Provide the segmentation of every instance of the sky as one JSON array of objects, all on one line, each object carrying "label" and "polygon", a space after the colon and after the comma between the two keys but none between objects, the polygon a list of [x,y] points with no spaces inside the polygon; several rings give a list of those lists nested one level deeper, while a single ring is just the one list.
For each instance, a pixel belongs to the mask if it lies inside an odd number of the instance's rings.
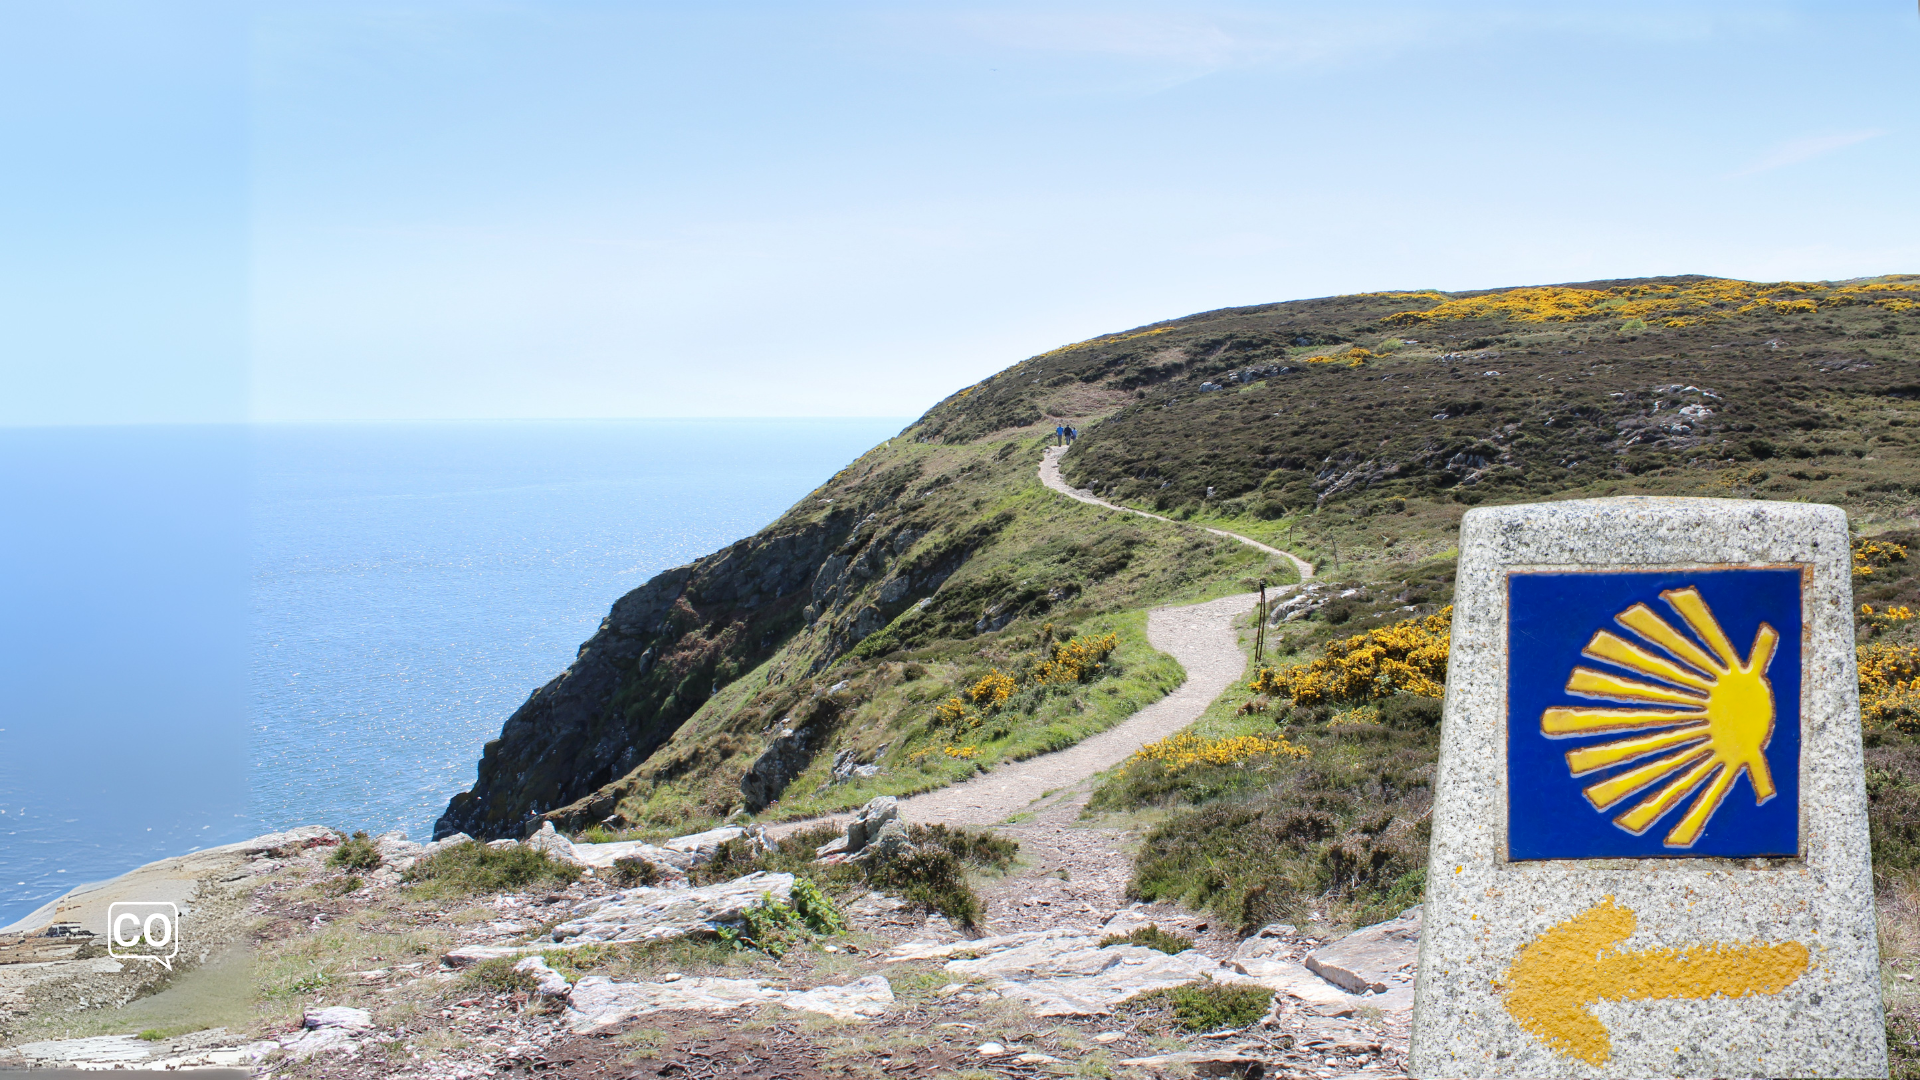
[{"label": "sky", "polygon": [[840,4],[509,2],[14,3],[0,48],[0,310],[0,425],[319,420],[701,416],[905,416],[1021,358],[1076,340],[1211,308],[1379,289],[1464,289],[1674,273],[1803,280],[1920,271],[1920,15],[1911,1],[1795,3],[1188,3]]}]

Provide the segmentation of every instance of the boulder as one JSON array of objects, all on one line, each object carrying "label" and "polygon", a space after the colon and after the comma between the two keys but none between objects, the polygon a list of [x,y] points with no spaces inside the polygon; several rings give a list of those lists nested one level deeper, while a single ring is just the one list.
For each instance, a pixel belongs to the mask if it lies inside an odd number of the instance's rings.
[{"label": "boulder", "polygon": [[842,836],[816,849],[816,857],[827,858],[837,855],[854,856],[868,844],[870,839],[877,836],[888,822],[898,820],[898,801],[892,796],[880,796],[871,800],[856,813]]},{"label": "boulder", "polygon": [[398,871],[403,871],[411,867],[424,849],[424,845],[410,841],[404,831],[393,831],[382,835],[374,839],[373,843],[382,860],[382,865]]},{"label": "boulder", "polygon": [[866,844],[850,856],[850,861],[862,864],[889,860],[909,850],[912,846],[906,827],[896,816],[886,820],[876,833],[871,834]]},{"label": "boulder", "polygon": [[371,1015],[367,1010],[343,1006],[308,1008],[303,1016],[303,1030],[292,1038],[282,1041],[280,1045],[296,1059],[302,1059],[324,1052],[357,1052],[359,1039],[372,1029]]},{"label": "boulder", "polygon": [[487,847],[493,850],[503,851],[519,846],[519,842],[511,839],[506,839],[502,838],[488,842]]},{"label": "boulder", "polygon": [[1404,986],[1410,993],[1416,967],[1421,921],[1421,908],[1415,906],[1394,919],[1366,927],[1308,954],[1305,959],[1305,967],[1346,991],[1356,994],[1383,994]]},{"label": "boulder", "polygon": [[559,834],[551,821],[542,821],[540,828],[523,842],[523,846],[533,850],[544,852],[551,858],[566,865],[584,867],[588,865],[576,852],[574,844],[567,838]]},{"label": "boulder", "polygon": [[271,855],[280,857],[314,846],[331,846],[339,844],[344,838],[340,833],[328,827],[315,825],[298,827],[211,849],[210,851],[235,851],[245,855]]},{"label": "boulder", "polygon": [[1189,1070],[1194,1077],[1230,1077],[1260,1080],[1266,1075],[1268,1061],[1238,1048],[1221,1048],[1201,1050],[1173,1052],[1145,1057],[1120,1060],[1118,1065],[1162,1071],[1178,1068]]},{"label": "boulder", "polygon": [[533,992],[536,996],[547,997],[564,997],[570,993],[572,986],[563,976],[551,968],[540,956],[525,956],[513,965],[513,970],[532,976],[537,984]]}]

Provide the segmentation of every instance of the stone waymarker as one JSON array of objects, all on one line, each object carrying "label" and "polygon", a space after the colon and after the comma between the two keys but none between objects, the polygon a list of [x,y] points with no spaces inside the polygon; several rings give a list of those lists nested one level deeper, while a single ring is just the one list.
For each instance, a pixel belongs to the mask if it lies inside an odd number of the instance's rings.
[{"label": "stone waymarker", "polygon": [[1854,660],[1849,543],[1844,513],[1830,506],[1728,500],[1625,498],[1477,509],[1464,517],[1412,1039],[1415,1076],[1886,1076],[1886,1066]]}]

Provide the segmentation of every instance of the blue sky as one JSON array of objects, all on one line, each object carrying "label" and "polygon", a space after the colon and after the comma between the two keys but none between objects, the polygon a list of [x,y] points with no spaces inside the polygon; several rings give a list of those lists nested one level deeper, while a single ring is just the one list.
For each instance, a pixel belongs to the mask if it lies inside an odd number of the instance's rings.
[{"label": "blue sky", "polygon": [[0,52],[0,130],[15,165],[0,171],[0,424],[516,416],[912,415],[954,388],[1059,343],[1215,307],[1393,287],[1471,288],[1687,271],[1769,280],[1919,271],[1920,19],[1912,2],[1557,4],[920,4],[328,3],[12,5]]}]

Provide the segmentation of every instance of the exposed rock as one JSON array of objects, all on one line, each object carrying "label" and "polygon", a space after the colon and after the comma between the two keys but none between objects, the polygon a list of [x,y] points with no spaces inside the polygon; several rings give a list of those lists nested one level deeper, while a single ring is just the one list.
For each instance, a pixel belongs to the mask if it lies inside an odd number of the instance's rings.
[{"label": "exposed rock", "polygon": [[1300,1000],[1316,1011],[1327,1016],[1350,1016],[1362,1005],[1382,1005],[1347,993],[1316,975],[1299,963],[1289,960],[1251,958],[1235,961],[1231,967],[1250,981]]},{"label": "exposed rock", "polygon": [[616,982],[603,976],[586,976],[573,989],[566,1021],[576,1034],[601,1030],[650,1013],[673,1010],[727,1012],[744,1007],[772,1003],[797,1011],[813,1012],[846,1021],[883,1015],[895,1002],[891,986],[883,976],[869,976],[843,986],[824,986],[802,991],[785,991],[767,987],[764,980],[690,977],[658,982]]},{"label": "exposed rock", "polygon": [[538,831],[523,841],[523,846],[533,850],[543,852],[553,859],[568,865],[584,867],[588,864],[578,855],[572,842],[559,834],[550,821],[543,821]]},{"label": "exposed rock", "polygon": [[737,826],[724,826],[705,832],[672,838],[662,844],[669,850],[683,853],[690,857],[690,865],[699,866],[711,861],[722,844],[745,836],[748,832],[745,828]]},{"label": "exposed rock", "polygon": [[889,860],[903,853],[912,847],[906,827],[896,816],[886,820],[858,851],[849,856],[850,861],[862,864]]},{"label": "exposed rock", "polygon": [[1191,1075],[1198,1077],[1233,1077],[1259,1080],[1266,1075],[1267,1061],[1235,1048],[1175,1052],[1121,1060],[1118,1065],[1159,1070],[1179,1067],[1192,1070]]},{"label": "exposed rock", "polygon": [[745,910],[768,896],[782,903],[790,902],[794,877],[789,874],[757,872],[726,883],[694,888],[635,888],[585,902],[574,909],[570,919],[552,928],[550,939],[515,945],[472,945],[451,951],[443,958],[449,966],[458,967],[485,960],[597,943],[664,940],[694,934],[716,932],[719,927],[739,924]]},{"label": "exposed rock", "polygon": [[1413,907],[1394,919],[1364,928],[1307,955],[1305,967],[1350,993],[1383,995],[1400,988],[1411,994],[1417,958],[1421,921],[1421,907]]},{"label": "exposed rock", "polygon": [[666,877],[683,877],[686,870],[694,865],[693,854],[637,841],[622,841],[602,844],[573,844],[575,855],[587,865],[596,869],[611,869],[623,860],[634,859],[644,860]]},{"label": "exposed rock", "polygon": [[1099,936],[1085,929],[1063,927],[1054,929],[938,945],[912,943],[894,949],[885,957],[889,962],[954,956],[943,969],[957,981],[982,980],[1000,995],[1025,1001],[1036,1016],[1090,1016],[1111,1014],[1116,1004],[1136,995],[1208,978],[1241,981],[1234,972],[1195,949],[1172,957],[1157,950],[1124,944],[1099,948]]},{"label": "exposed rock", "polygon": [[343,1006],[308,1008],[303,1017],[303,1031],[291,1039],[283,1040],[280,1045],[296,1059],[303,1059],[322,1052],[358,1052],[358,1039],[372,1029],[371,1015],[367,1010]]},{"label": "exposed rock", "polygon": [[502,838],[488,842],[487,847],[494,850],[508,850],[519,846],[519,842],[515,840]]},{"label": "exposed rock", "polygon": [[536,980],[535,995],[545,997],[562,997],[568,995],[572,989],[572,985],[561,974],[554,970],[538,955],[524,957],[513,965],[513,970],[532,976]]},{"label": "exposed rock", "polygon": [[746,808],[756,813],[776,800],[794,778],[806,769],[811,760],[809,746],[812,735],[810,728],[783,728],[742,777],[740,785]]},{"label": "exposed rock", "polygon": [[285,855],[314,846],[332,846],[344,841],[344,835],[331,828],[316,825],[298,827],[210,849],[208,853],[232,851],[245,855]]},{"label": "exposed rock", "polygon": [[[887,823],[895,821],[898,816],[897,800],[892,796],[880,796],[871,800],[856,813],[842,836],[816,849],[816,856],[823,859],[835,856],[853,856],[867,846],[871,838],[877,837]],[[904,838],[904,828],[901,833]]]},{"label": "exposed rock", "polygon": [[402,872],[411,867],[421,855],[426,846],[409,840],[404,831],[394,831],[382,835],[374,839],[373,843],[382,860],[382,866]]},{"label": "exposed rock", "polygon": [[1273,923],[1265,926],[1239,944],[1234,954],[1234,959],[1251,959],[1272,958],[1276,953],[1290,951],[1294,939],[1298,937],[1298,929],[1291,924]]}]

